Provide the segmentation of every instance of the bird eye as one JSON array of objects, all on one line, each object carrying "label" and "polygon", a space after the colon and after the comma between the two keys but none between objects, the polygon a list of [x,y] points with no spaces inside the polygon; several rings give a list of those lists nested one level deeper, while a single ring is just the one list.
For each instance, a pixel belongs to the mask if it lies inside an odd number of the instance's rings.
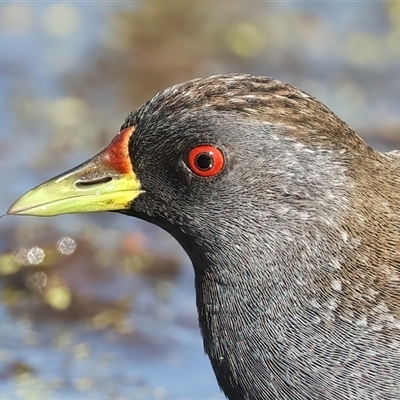
[{"label": "bird eye", "polygon": [[187,164],[190,170],[195,174],[201,177],[210,177],[215,176],[220,173],[223,169],[225,163],[224,156],[221,150],[211,145],[201,145],[194,147],[189,151],[187,160]]}]

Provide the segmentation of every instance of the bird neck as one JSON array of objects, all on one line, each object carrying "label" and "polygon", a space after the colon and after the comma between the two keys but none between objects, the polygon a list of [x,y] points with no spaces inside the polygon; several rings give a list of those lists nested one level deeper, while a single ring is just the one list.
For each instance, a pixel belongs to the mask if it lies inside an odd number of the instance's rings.
[{"label": "bird neck", "polygon": [[[230,400],[249,399],[290,399],[327,398],[325,393],[338,393],[341,389],[339,383],[354,384],[353,369],[345,367],[348,358],[369,359],[368,348],[376,349],[376,363],[387,351],[383,343],[376,343],[376,332],[398,330],[400,318],[396,304],[400,298],[400,288],[396,283],[399,272],[397,255],[400,239],[399,220],[390,207],[390,199],[381,198],[373,206],[364,201],[348,221],[341,220],[336,209],[342,206],[336,202],[332,208],[326,207],[325,214],[319,209],[319,217],[313,214],[283,222],[279,229],[265,225],[253,230],[248,223],[237,229],[226,218],[218,227],[212,226],[208,235],[202,233],[195,237],[211,238],[200,243],[195,239],[185,247],[194,264],[199,320],[206,352],[209,356],[220,386]],[[399,353],[385,356],[391,371],[395,372]],[[363,343],[352,357],[349,343]],[[359,398],[369,398],[370,394],[367,389],[359,389]],[[378,238],[375,233],[383,225],[388,233]],[[372,373],[373,366],[361,365],[366,374]],[[356,199],[367,198],[361,194]]]},{"label": "bird neck", "polygon": [[[266,359],[277,361],[283,348],[281,330],[290,330],[289,325],[293,323],[290,338],[285,334],[285,341],[290,340],[290,346],[295,346],[308,329],[305,315],[315,304],[314,317],[321,319],[331,319],[332,307],[340,293],[327,296],[333,284],[337,286],[335,275],[339,272],[341,258],[340,245],[342,241],[339,230],[336,238],[330,237],[336,245],[328,250],[328,243],[320,240],[320,235],[311,229],[297,237],[287,235],[283,229],[279,238],[266,235],[262,237],[256,232],[252,234],[238,229],[236,238],[226,226],[216,242],[210,243],[203,243],[199,252],[194,248],[187,250],[195,267],[197,304],[205,349],[209,356],[220,385],[230,399],[246,399],[246,394],[256,390],[257,386],[249,384],[256,376],[247,376],[249,370],[261,363],[264,375],[272,373],[266,369]],[[257,349],[261,350],[262,355],[256,355]],[[254,388],[242,386],[244,382]],[[233,395],[232,386],[237,395]],[[242,235],[246,235],[245,241]]]},{"label": "bird neck", "polygon": [[[273,237],[266,235],[262,237],[256,232],[252,235],[248,232],[238,231],[236,238],[230,234],[228,228],[224,228],[225,234],[212,243],[202,243],[201,252],[194,249],[187,249],[195,267],[197,303],[205,350],[209,356],[220,386],[230,400],[249,399],[264,399],[303,398],[291,388],[287,378],[288,369],[306,369],[302,362],[293,363],[288,352],[295,348],[305,352],[310,344],[305,339],[316,320],[323,331],[334,318],[334,311],[341,301],[340,266],[343,260],[341,246],[347,238],[344,231],[331,229],[330,242],[325,242],[317,231],[311,227],[296,237],[287,234],[282,230],[281,235]],[[293,398],[274,394],[274,380],[280,381],[285,393],[292,393]],[[257,383],[258,379],[264,382],[264,386]]]}]

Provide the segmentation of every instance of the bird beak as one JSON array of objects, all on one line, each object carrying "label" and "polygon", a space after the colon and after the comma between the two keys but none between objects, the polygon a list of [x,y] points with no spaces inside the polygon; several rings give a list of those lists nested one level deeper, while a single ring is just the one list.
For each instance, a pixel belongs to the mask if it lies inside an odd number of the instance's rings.
[{"label": "bird beak", "polygon": [[129,140],[134,131],[134,127],[129,127],[120,132],[106,148],[94,157],[79,166],[53,178],[31,190],[19,198],[6,213],[12,215],[51,216],[62,214],[85,212],[112,211],[125,210],[129,208],[132,201],[142,193],[141,185],[133,170],[129,154]]}]

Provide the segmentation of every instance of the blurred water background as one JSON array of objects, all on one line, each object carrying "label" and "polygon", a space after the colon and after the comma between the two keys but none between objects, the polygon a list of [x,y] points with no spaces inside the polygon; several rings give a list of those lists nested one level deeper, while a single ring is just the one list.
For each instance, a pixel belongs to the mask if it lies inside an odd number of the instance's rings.
[{"label": "blurred water background", "polygon": [[[158,91],[169,85],[193,78],[217,73],[240,72],[272,76],[300,87],[323,101],[370,143],[382,150],[400,147],[400,2],[250,2],[213,1],[73,2],[23,2],[0,2],[0,215],[21,194],[42,181],[83,161],[106,145],[117,132],[126,115]],[[48,219],[3,217],[0,221],[0,399],[159,399],[223,399],[203,350],[198,328],[191,265],[180,247],[164,232],[143,222],[116,214],[81,214]]]}]

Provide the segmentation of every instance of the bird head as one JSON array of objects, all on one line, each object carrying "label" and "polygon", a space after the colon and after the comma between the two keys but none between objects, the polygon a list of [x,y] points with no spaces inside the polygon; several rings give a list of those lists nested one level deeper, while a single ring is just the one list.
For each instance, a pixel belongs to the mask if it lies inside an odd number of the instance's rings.
[{"label": "bird head", "polygon": [[304,226],[338,224],[347,205],[348,171],[358,154],[365,155],[369,148],[349,127],[320,102],[295,87],[272,79],[247,75],[231,74],[193,80],[164,90],[129,115],[111,144],[87,162],[42,184],[25,194],[12,205],[7,214],[47,216],[78,212],[117,211],[153,222],[173,234],[185,248],[204,246],[214,247],[225,238],[233,238],[238,235],[258,235],[257,228],[262,229],[268,239],[271,251],[291,241],[295,232],[304,230]]}]

